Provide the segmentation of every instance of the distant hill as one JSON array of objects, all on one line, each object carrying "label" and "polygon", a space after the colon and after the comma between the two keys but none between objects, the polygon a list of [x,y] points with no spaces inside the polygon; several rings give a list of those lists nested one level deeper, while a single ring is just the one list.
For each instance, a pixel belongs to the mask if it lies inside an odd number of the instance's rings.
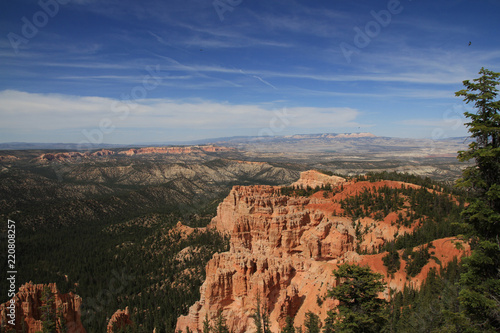
[{"label": "distant hill", "polygon": [[[233,146],[239,144],[260,142],[263,143],[270,143],[292,141],[296,142],[302,140],[323,140],[321,141],[360,139],[382,139],[392,144],[395,142],[422,142],[426,143],[431,142],[449,142],[464,143],[467,137],[459,137],[439,139],[440,140],[385,137],[380,137],[368,132],[360,132],[358,133],[328,133],[306,134],[300,134],[277,136],[236,136],[228,137],[210,138],[187,141],[144,142],[132,144],[111,144],[105,143],[92,145],[92,149],[103,149],[124,148],[154,146],[187,145],[212,144],[225,145]],[[6,143],[0,143],[0,150],[42,150],[46,149],[59,150],[69,150],[73,151],[81,149],[80,145],[76,143],[43,143],[21,142],[8,142]],[[86,145],[85,149],[89,148]]]}]

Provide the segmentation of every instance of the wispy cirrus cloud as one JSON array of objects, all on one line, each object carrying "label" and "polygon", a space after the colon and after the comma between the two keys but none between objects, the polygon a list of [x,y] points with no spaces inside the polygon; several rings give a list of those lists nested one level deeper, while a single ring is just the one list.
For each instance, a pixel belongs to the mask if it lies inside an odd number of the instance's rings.
[{"label": "wispy cirrus cloud", "polygon": [[[198,118],[191,110],[196,110],[207,125],[217,132],[224,130],[214,125],[254,127],[263,125],[258,118],[266,118],[273,107],[287,106],[297,112],[298,130],[332,122],[348,126],[362,122],[359,115],[363,114],[363,122],[377,125],[373,133],[391,135],[397,126],[399,135],[420,135],[428,129],[446,125],[435,120],[454,99],[453,93],[462,88],[461,81],[475,78],[481,66],[497,71],[499,62],[497,3],[493,0],[483,0],[472,6],[466,1],[425,2],[403,1],[404,12],[391,16],[389,24],[372,33],[366,46],[358,48],[349,64],[338,45],[343,42],[353,44],[358,29],[365,30],[367,23],[376,21],[372,13],[387,9],[387,2],[354,1],[307,2],[303,0],[280,0],[264,2],[242,1],[226,13],[222,23],[211,1],[194,0],[180,1],[148,0],[140,2],[129,0],[75,0],[59,8],[59,13],[16,53],[6,38],[0,39],[0,91],[6,104],[1,110],[7,120],[21,131],[21,122],[15,122],[15,113],[29,120],[26,125],[36,126],[29,116],[42,114],[36,123],[52,129],[67,123],[75,131],[79,123],[90,127],[101,115],[114,116],[108,106],[142,83],[148,66],[160,67],[156,74],[160,82],[144,101],[137,101],[136,113],[119,125],[129,128],[136,125],[144,133],[157,124],[172,131],[172,123],[188,126],[182,115]],[[38,7],[35,2],[27,10],[25,0],[9,4],[16,14],[6,15],[0,26],[5,35],[10,31],[21,31],[21,16],[31,18]],[[202,125],[182,133],[202,133]],[[207,114],[209,109],[215,120],[213,125]],[[93,100],[86,96],[94,96],[105,100]]]}]

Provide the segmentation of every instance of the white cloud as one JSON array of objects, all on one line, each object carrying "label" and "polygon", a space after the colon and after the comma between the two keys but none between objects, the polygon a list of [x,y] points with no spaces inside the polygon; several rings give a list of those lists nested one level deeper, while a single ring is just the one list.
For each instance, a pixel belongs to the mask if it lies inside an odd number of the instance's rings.
[{"label": "white cloud", "polygon": [[135,101],[130,105],[118,100],[99,97],[87,97],[53,94],[37,94],[11,90],[0,91],[0,116],[2,120],[0,127],[12,130],[45,130],[59,131],[71,129],[77,130],[98,128],[103,119],[109,120],[117,129],[134,128],[146,131],[150,128],[178,129],[185,129],[186,133],[191,131],[220,130],[223,134],[225,130],[237,128],[256,129],[269,128],[282,130],[286,127],[310,129],[327,127],[336,128],[362,126],[355,121],[360,114],[358,110],[350,108],[335,108],[295,107],[284,109],[275,109],[265,108],[259,105],[235,105],[206,101],[189,102],[165,99],[144,99]]}]

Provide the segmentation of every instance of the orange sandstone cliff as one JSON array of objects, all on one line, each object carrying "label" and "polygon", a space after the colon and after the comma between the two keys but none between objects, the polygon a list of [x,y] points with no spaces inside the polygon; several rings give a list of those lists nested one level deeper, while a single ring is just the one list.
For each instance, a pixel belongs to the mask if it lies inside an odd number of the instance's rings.
[{"label": "orange sandstone cliff", "polygon": [[[22,332],[33,333],[42,331],[42,306],[46,304],[43,299],[44,289],[48,286],[53,297],[52,312],[56,315],[58,326],[64,325],[66,328],[64,332],[70,333],[87,333],[82,325],[80,308],[83,300],[78,296],[72,293],[62,294],[57,290],[56,284],[52,283],[47,285],[41,284],[34,284],[30,282],[21,286],[14,299],[15,326],[8,324],[12,317],[8,315],[13,312],[9,307],[11,303],[10,301],[0,305],[0,316],[1,326],[15,329],[15,332]],[[60,329],[56,332],[63,332]]]},{"label": "orange sandstone cliff", "polygon": [[124,310],[117,310],[112,316],[108,323],[107,328],[107,333],[114,333],[127,328],[128,327],[133,327],[133,323],[130,318],[130,313],[128,307]]},{"label": "orange sandstone cliff", "polygon": [[329,176],[320,172],[314,170],[310,170],[301,173],[300,179],[292,184],[292,186],[305,188],[308,186],[312,188],[319,186],[330,184],[332,186],[336,186],[341,184],[346,181],[344,178],[336,176]]},{"label": "orange sandstone cliff", "polygon": [[[206,315],[213,324],[220,310],[225,317],[230,330],[239,333],[256,331],[252,318],[257,302],[257,295],[270,314],[271,332],[279,332],[287,316],[295,317],[295,326],[301,326],[308,310],[318,314],[321,320],[326,319],[326,312],[338,304],[332,299],[326,299],[320,307],[317,301],[327,294],[327,290],[338,284],[331,272],[346,261],[370,266],[374,271],[384,274],[388,287],[400,290],[406,285],[420,286],[430,268],[439,266],[432,259],[415,278],[409,279],[404,272],[405,263],[402,259],[400,270],[390,278],[382,261],[384,253],[372,255],[361,255],[356,252],[356,248],[369,251],[393,239],[395,234],[411,231],[413,227],[398,226],[394,221],[395,217],[390,214],[382,221],[364,218],[354,222],[350,218],[340,216],[342,212],[338,200],[357,193],[366,188],[387,186],[392,188],[415,185],[392,181],[368,182],[349,182],[339,177],[330,177],[314,172],[304,172],[297,184],[311,184],[327,182],[338,186],[338,190],[328,196],[319,191],[310,197],[292,197],[281,195],[280,186],[234,186],[226,199],[219,205],[216,217],[212,220],[211,227],[230,235],[230,251],[214,255],[206,267],[206,280],[200,289],[201,297],[189,310],[188,315],[178,318],[176,329],[184,332],[188,326],[192,332],[201,332]],[[441,239],[433,242],[435,254],[443,265],[464,254],[468,249],[467,245],[455,246],[456,239]],[[367,231],[362,239],[358,240],[355,235],[356,222]]]}]

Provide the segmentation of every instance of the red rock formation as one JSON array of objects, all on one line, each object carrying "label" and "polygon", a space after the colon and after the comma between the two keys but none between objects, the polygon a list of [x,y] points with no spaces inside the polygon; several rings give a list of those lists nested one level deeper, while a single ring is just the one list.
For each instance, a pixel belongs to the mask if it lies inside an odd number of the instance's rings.
[{"label": "red rock formation", "polygon": [[[45,287],[49,287],[51,292],[54,296],[54,303],[52,307],[53,312],[62,318],[66,327],[65,333],[86,333],[86,330],[82,327],[80,308],[83,300],[78,296],[72,293],[66,294],[61,294],[57,289],[56,284],[52,283],[47,285],[41,284],[34,284],[31,282],[20,287],[18,292],[14,298],[15,324],[14,328],[16,332],[23,332],[34,333],[42,330],[42,319],[41,306],[46,305],[42,299]],[[10,301],[0,305],[0,317],[2,326],[13,327],[7,323],[12,319],[8,316],[12,311],[9,309]],[[57,329],[58,333],[64,331]]]},{"label": "red rock formation", "polygon": [[14,156],[10,155],[4,155],[0,156],[0,162],[9,162],[17,160],[18,158]]},{"label": "red rock formation", "polygon": [[206,152],[219,152],[232,151],[236,150],[234,148],[226,147],[222,147],[210,145],[206,146],[201,146],[200,149]]},{"label": "red rock formation", "polygon": [[99,151],[97,151],[91,154],[91,156],[108,156],[116,154],[114,153],[116,152],[109,150],[103,149]]},{"label": "red rock formation", "polygon": [[43,161],[60,161],[68,159],[83,158],[88,157],[88,153],[72,152],[67,152],[63,153],[49,153],[43,154],[37,158],[38,160]]},{"label": "red rock formation", "polygon": [[[441,263],[445,265],[454,259],[454,257],[461,258],[462,256],[470,254],[470,246],[457,238],[449,237],[451,238],[438,239],[431,242],[434,247],[428,250],[435,253],[432,255],[437,258]],[[401,263],[400,268],[397,272],[395,272],[393,277],[386,277],[385,279],[389,286],[387,287],[401,290],[405,283],[414,287],[419,287],[426,278],[428,273],[432,268],[436,268],[438,272],[440,266],[433,258],[422,268],[421,272],[411,279],[407,280],[407,276],[405,271],[406,261],[401,258]],[[360,256],[359,265],[369,265],[372,270],[387,276],[387,269],[383,264],[382,257],[385,256],[385,252],[380,254]],[[401,257],[404,251],[400,249],[399,253]]]},{"label": "red rock formation", "polygon": [[[363,257],[354,251],[357,246],[369,250],[393,239],[396,232],[402,233],[412,230],[393,225],[390,217],[381,222],[368,218],[357,221],[368,231],[360,243],[356,238],[353,220],[336,215],[342,213],[337,200],[368,187],[399,187],[408,185],[400,182],[381,181],[376,183],[340,181],[344,191],[325,198],[321,191],[310,197],[289,197],[280,195],[280,187],[264,186],[235,186],[227,197],[219,206],[211,226],[231,236],[230,251],[214,255],[206,266],[207,278],[200,290],[202,298],[189,309],[189,314],[178,319],[176,330],[185,330],[187,326],[194,332],[201,332],[206,314],[213,322],[220,310],[226,318],[229,328],[237,333],[255,332],[252,315],[256,306],[257,294],[269,312],[272,332],[278,333],[288,315],[295,317],[295,326],[302,325],[308,310],[318,314],[322,320],[327,317],[326,311],[337,305],[333,299],[327,299],[320,308],[316,300],[326,294],[328,289],[338,284],[331,272],[344,262],[358,262],[386,275],[386,270],[382,263],[383,254]],[[438,265],[431,261],[416,278],[407,281],[403,264],[393,278],[386,278],[390,287],[401,290],[407,284],[420,285],[432,265]],[[457,250],[451,242],[456,240],[447,239],[434,241],[436,254],[444,266],[455,256],[462,256],[466,250]],[[318,180],[304,172],[302,182]]]},{"label": "red rock formation", "polygon": [[119,330],[128,326],[132,326],[134,325],[130,318],[130,314],[127,306],[125,310],[117,310],[112,316],[107,325],[107,333],[113,333],[118,331]]},{"label": "red rock formation", "polygon": [[98,157],[114,155],[116,153],[110,150],[103,149],[94,153],[86,152],[75,152],[53,153],[48,153],[40,155],[37,159],[42,162],[47,161],[61,161],[69,159],[85,158],[92,157]]},{"label": "red rock formation", "polygon": [[[135,149],[127,149],[129,150],[119,152],[119,154],[130,156],[137,155],[160,154],[171,154],[175,155],[184,154],[191,154],[198,153],[215,152],[234,151],[234,148],[213,146],[212,144],[207,146],[194,146],[172,147],[150,147]],[[87,152],[75,152],[49,153],[43,154],[35,159],[42,162],[49,161],[61,161],[69,159],[84,158],[109,156],[117,154],[113,151],[105,149],[102,149],[93,153]],[[18,159],[13,156],[0,156],[0,162],[9,160]]]},{"label": "red rock formation", "polygon": [[318,171],[314,170],[308,170],[310,171],[301,172],[300,179],[296,182],[292,183],[291,187],[292,186],[305,188],[308,186],[312,188],[316,188],[316,186],[320,186],[329,184],[332,186],[338,186],[346,181],[344,178],[336,176],[329,176]]},{"label": "red rock formation", "polygon": [[195,228],[184,225],[179,221],[174,228],[173,227],[170,231],[171,234],[176,233],[180,234],[183,239],[187,238],[191,234],[196,231],[198,232],[202,232],[206,231],[206,227],[201,227]]},{"label": "red rock formation", "polygon": [[210,152],[216,152],[233,151],[235,148],[219,147],[210,145],[208,146],[193,146],[171,147],[151,147],[135,149],[130,149],[119,153],[124,154],[128,156],[150,154],[172,154],[176,155],[181,154],[188,154]]}]

